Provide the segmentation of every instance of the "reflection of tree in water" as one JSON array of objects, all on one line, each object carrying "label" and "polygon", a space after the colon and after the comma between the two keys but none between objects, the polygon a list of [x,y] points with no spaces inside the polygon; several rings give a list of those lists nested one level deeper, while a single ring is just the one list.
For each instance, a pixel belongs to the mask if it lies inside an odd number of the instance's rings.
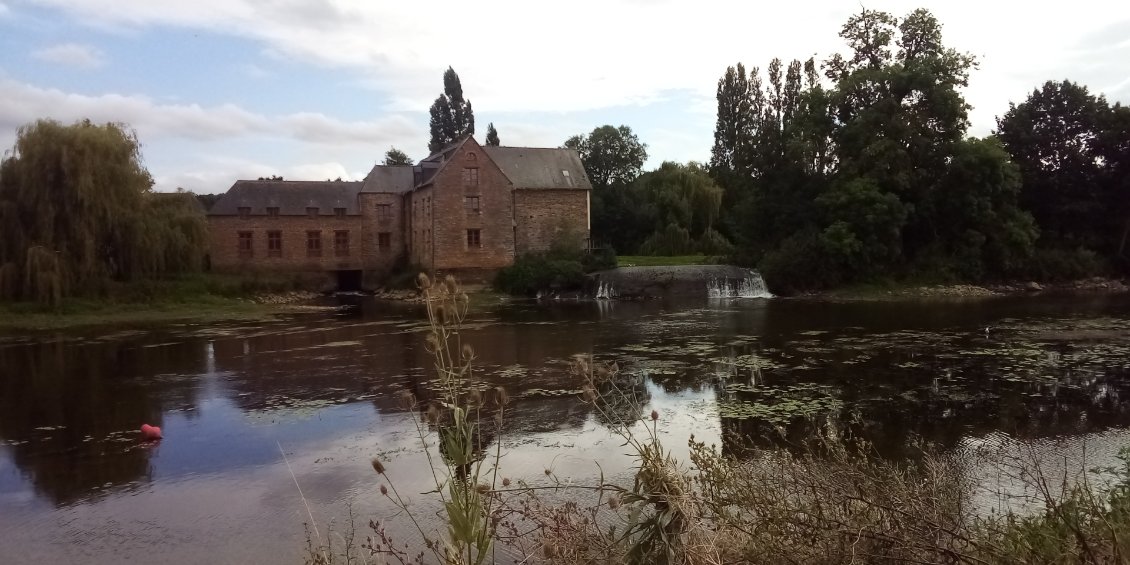
[{"label": "reflection of tree in water", "polygon": [[128,342],[89,343],[79,344],[57,341],[0,348],[0,366],[5,368],[6,377],[0,380],[0,436],[9,442],[13,461],[30,480],[38,492],[60,505],[103,491],[105,485],[122,486],[149,476],[149,450],[140,444],[136,431],[142,423],[161,425],[163,412],[169,408],[192,408],[196,403],[194,387],[174,378],[139,382],[140,375],[197,373],[204,369],[200,343],[187,343],[147,348]]}]

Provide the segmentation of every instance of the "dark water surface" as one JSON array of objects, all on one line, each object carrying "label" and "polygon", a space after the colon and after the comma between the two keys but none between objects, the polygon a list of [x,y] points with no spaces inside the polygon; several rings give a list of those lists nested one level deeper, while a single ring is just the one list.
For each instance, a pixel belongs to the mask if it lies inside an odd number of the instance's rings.
[{"label": "dark water surface", "polygon": [[[369,458],[380,454],[401,492],[418,493],[430,488],[411,415],[399,408],[395,392],[405,389],[428,398],[432,361],[423,348],[423,319],[418,306],[368,302],[347,315],[308,315],[270,324],[167,327],[87,333],[0,336],[0,563],[247,563],[300,561],[306,511],[294,485],[297,479],[319,524],[343,519],[351,507],[362,523],[392,514],[380,499]],[[477,350],[481,378],[507,388],[515,398],[502,441],[505,475],[533,480],[550,467],[560,478],[591,479],[598,463],[613,476],[626,476],[630,463],[619,442],[576,395],[579,385],[567,371],[572,354],[591,353],[637,376],[671,445],[681,445],[691,433],[731,452],[804,438],[818,422],[833,421],[870,441],[886,457],[912,457],[921,439],[955,452],[980,443],[1022,439],[1088,450],[1107,459],[1130,440],[1130,296],[1004,298],[966,302],[862,303],[768,300],[485,305],[472,314],[465,337]],[[139,442],[137,429],[143,422],[163,426],[166,440],[152,445]]]}]

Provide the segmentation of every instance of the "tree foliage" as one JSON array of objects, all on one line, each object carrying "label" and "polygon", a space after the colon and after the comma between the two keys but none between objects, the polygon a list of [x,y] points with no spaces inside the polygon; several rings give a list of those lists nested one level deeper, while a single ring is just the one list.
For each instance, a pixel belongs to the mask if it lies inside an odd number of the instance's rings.
[{"label": "tree foliage", "polygon": [[388,166],[410,166],[414,164],[413,160],[404,152],[392,146],[386,153],[384,158],[383,165]]},{"label": "tree foliage", "polygon": [[123,124],[94,124],[86,120],[69,126],[43,119],[20,128],[14,148],[0,165],[0,298],[57,304],[66,295],[98,291],[110,281],[127,281],[200,269],[206,246],[206,226],[201,207],[191,193],[158,194],[151,191],[152,179],[141,163],[140,146],[135,133]]},{"label": "tree foliage", "polygon": [[644,163],[647,159],[647,145],[641,142],[628,126],[622,125],[618,127],[605,125],[595,128],[589,135],[576,135],[565,141],[564,146],[579,152],[587,174],[596,191],[630,184],[640,175]]},{"label": "tree foliage", "polygon": [[497,131],[492,122],[488,124],[488,129],[485,141],[487,146],[500,146],[500,141],[499,136]]},{"label": "tree foliage", "polygon": [[428,147],[429,152],[433,153],[465,136],[475,134],[475,128],[473,110],[470,100],[464,98],[461,82],[459,76],[450,66],[443,75],[444,93],[437,98],[430,109],[430,139]]}]

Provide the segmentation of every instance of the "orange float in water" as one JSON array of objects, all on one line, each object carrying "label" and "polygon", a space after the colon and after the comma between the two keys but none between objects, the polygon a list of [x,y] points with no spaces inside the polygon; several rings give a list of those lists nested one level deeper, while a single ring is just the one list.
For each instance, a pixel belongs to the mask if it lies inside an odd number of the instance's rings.
[{"label": "orange float in water", "polygon": [[147,424],[143,424],[140,429],[144,439],[150,441],[162,439],[162,432],[160,428],[155,426],[151,426]]}]

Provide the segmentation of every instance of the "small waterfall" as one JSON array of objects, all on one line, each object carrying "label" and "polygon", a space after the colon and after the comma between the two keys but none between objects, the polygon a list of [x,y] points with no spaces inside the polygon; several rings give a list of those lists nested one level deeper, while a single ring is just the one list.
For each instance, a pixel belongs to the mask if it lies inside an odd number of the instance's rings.
[{"label": "small waterfall", "polygon": [[751,270],[745,278],[739,280],[723,279],[711,279],[707,285],[707,291],[708,297],[713,299],[724,298],[772,298],[773,296],[768,290],[764,281],[760,274]]},{"label": "small waterfall", "polygon": [[618,294],[612,284],[603,282],[599,282],[595,296],[596,300],[608,300],[617,298]]}]

